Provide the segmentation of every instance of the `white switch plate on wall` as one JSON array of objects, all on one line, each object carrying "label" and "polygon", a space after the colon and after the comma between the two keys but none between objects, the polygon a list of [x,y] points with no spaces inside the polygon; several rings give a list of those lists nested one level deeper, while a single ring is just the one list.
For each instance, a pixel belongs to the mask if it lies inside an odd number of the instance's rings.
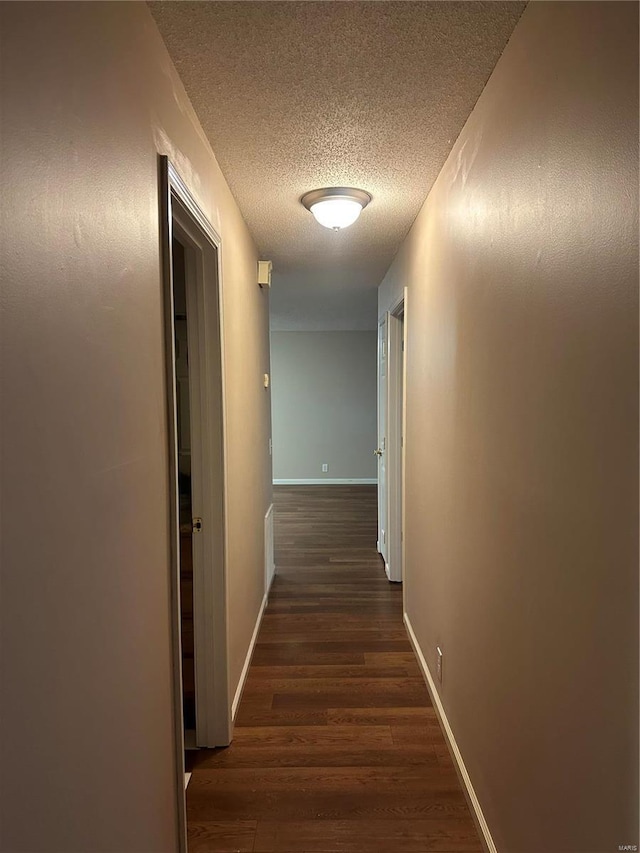
[{"label": "white switch plate on wall", "polygon": [[322,466],[322,472],[324,473],[328,472],[328,463],[323,463]]}]

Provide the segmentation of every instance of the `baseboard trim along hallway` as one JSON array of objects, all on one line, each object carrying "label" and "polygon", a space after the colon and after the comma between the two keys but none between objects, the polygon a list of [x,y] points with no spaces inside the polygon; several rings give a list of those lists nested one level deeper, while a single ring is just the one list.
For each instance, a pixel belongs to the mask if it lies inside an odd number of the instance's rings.
[{"label": "baseboard trim along hallway", "polygon": [[232,723],[235,720],[249,670],[255,646],[262,622],[263,617],[268,601],[269,592],[275,576],[275,564],[273,550],[273,504],[271,503],[265,515],[265,536],[266,590],[256,621],[239,681],[232,704]]},{"label": "baseboard trim along hallway", "polygon": [[255,646],[262,622],[263,616],[267,605],[269,589],[265,593],[256,621],[239,681],[234,697],[232,705],[232,722],[235,722],[236,716],[249,670]]},{"label": "baseboard trim along hallway", "polygon": [[429,692],[433,705],[442,728],[456,768],[461,781],[473,816],[480,834],[486,845],[488,853],[498,853],[489,828],[456,740],[424,656],[414,632],[408,614],[404,612],[403,619],[410,641]]}]

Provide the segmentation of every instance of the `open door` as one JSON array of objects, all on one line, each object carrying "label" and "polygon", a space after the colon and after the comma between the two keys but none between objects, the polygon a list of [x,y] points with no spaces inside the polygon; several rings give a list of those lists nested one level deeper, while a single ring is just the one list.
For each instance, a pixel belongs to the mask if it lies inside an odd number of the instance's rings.
[{"label": "open door", "polygon": [[404,457],[404,384],[405,374],[404,321],[404,299],[387,314],[387,341],[386,378],[387,399],[386,412],[386,464],[385,468],[387,501],[386,516],[387,524],[386,531],[387,537],[386,562],[387,574],[390,581],[401,582],[403,577]]},{"label": "open door", "polygon": [[403,296],[379,321],[378,330],[378,446],[375,452],[378,458],[378,550],[383,557],[386,574],[390,581],[401,582],[403,578],[404,548],[404,479],[405,381],[406,369],[405,336],[406,287]]},{"label": "open door", "polygon": [[387,509],[388,505],[386,463],[387,409],[387,355],[388,351],[387,330],[387,318],[386,316],[379,322],[378,330],[378,445],[375,451],[378,462],[378,537],[377,548],[384,561],[385,569],[388,576],[387,535]]}]

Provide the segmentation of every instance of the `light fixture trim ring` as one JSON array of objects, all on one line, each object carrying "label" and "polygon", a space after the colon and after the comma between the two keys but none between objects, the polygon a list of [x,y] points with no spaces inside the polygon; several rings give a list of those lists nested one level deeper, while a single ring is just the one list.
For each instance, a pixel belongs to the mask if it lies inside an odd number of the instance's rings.
[{"label": "light fixture trim ring", "polygon": [[312,206],[321,201],[329,200],[333,198],[353,200],[360,204],[363,210],[373,198],[368,192],[363,190],[349,187],[331,187],[318,189],[308,192],[302,196],[300,200],[304,207],[310,211]]}]

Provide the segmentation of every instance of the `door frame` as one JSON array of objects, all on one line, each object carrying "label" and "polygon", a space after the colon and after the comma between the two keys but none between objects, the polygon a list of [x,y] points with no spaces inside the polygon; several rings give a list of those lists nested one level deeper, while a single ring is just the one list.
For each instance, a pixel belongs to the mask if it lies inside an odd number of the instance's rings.
[{"label": "door frame", "polygon": [[[186,852],[186,811],[184,789],[184,739],[182,697],[181,623],[177,408],[172,247],[174,226],[181,242],[186,242],[187,305],[196,309],[188,319],[189,347],[193,344],[197,364],[194,388],[200,417],[194,433],[192,420],[191,444],[198,439],[203,467],[200,493],[197,498],[203,521],[200,546],[202,557],[196,564],[194,548],[194,631],[197,737],[199,746],[222,746],[230,744],[232,731],[228,678],[227,598],[226,453],[222,295],[221,239],[202,211],[169,158],[161,155],[159,161],[166,374],[168,428],[170,569],[175,751],[181,853]],[[193,382],[190,369],[190,397]]]},{"label": "door frame", "polygon": [[405,287],[402,296],[395,301],[386,314],[387,328],[387,400],[386,411],[387,461],[386,466],[387,488],[387,498],[388,564],[387,571],[390,582],[402,582],[404,573],[405,452],[406,396],[406,321],[407,289]]},{"label": "door frame", "polygon": [[[378,330],[385,323],[386,364],[384,416],[385,447],[381,448],[386,457],[385,464],[386,493],[382,496],[378,488],[378,531],[383,511],[386,519],[386,546],[385,571],[390,581],[398,584],[403,580],[405,547],[404,543],[406,430],[407,322],[407,287],[378,321]],[[378,389],[381,385],[380,360],[378,360]],[[382,337],[378,331],[378,340]]]},{"label": "door frame", "polygon": [[[388,402],[388,314],[384,313],[378,320],[377,329],[377,394],[376,437],[377,447],[374,452],[377,457],[377,495],[378,499],[377,524],[377,551],[381,555],[387,577],[389,577],[388,558],[388,538],[387,534],[388,520],[388,480],[386,468],[386,461],[388,414],[387,410]],[[384,363],[384,389],[382,369]]]}]

